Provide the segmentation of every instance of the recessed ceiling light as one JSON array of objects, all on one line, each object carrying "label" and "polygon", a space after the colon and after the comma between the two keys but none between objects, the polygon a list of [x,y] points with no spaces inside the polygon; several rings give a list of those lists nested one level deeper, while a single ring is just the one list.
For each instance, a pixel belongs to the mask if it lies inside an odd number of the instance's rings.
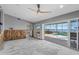
[{"label": "recessed ceiling light", "polygon": [[63,5],[58,6],[61,8],[62,8],[65,6]]}]

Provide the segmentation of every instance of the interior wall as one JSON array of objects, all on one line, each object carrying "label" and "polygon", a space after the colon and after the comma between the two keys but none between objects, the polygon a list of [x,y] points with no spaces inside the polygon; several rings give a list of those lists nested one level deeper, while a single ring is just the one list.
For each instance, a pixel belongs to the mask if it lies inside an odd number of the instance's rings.
[{"label": "interior wall", "polygon": [[31,28],[31,23],[19,20],[16,19],[18,18],[5,14],[4,17],[4,28],[5,30],[11,28],[16,29],[20,29],[27,30]]}]

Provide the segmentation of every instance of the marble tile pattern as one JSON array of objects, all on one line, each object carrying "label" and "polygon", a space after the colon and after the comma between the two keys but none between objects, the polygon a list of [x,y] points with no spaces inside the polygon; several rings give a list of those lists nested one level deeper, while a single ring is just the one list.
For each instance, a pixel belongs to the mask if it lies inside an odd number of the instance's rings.
[{"label": "marble tile pattern", "polygon": [[23,39],[8,41],[4,42],[4,47],[1,51],[0,49],[0,55],[78,55],[79,53],[79,52],[66,47],[53,43],[49,42],[45,40],[40,40],[33,38],[28,39],[30,38],[25,38],[27,39]]}]

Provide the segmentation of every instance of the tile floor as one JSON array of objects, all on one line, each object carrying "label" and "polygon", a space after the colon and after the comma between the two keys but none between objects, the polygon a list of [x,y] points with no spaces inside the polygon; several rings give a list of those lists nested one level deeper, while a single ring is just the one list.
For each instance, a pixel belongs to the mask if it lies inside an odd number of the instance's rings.
[{"label": "tile floor", "polygon": [[1,51],[0,49],[0,55],[78,55],[79,53],[79,52],[66,47],[53,43],[49,42],[45,40],[39,40],[32,38],[28,39],[30,38],[25,38],[27,39],[23,39],[8,41],[4,42],[4,47]]}]

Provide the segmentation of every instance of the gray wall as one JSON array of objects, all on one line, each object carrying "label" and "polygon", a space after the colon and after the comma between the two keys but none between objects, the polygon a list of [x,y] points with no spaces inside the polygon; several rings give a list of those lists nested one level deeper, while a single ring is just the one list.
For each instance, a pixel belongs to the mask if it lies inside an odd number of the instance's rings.
[{"label": "gray wall", "polygon": [[79,10],[71,13],[70,13],[62,15],[52,18],[42,21],[41,21],[36,24],[41,23],[39,24],[45,23],[49,23],[60,22],[67,21],[75,18],[79,18]]},{"label": "gray wall", "polygon": [[14,28],[15,29],[26,29],[24,30],[29,29],[30,29],[31,25],[31,23],[19,20],[16,19],[18,18],[8,15],[5,14],[4,17],[4,29]]}]

